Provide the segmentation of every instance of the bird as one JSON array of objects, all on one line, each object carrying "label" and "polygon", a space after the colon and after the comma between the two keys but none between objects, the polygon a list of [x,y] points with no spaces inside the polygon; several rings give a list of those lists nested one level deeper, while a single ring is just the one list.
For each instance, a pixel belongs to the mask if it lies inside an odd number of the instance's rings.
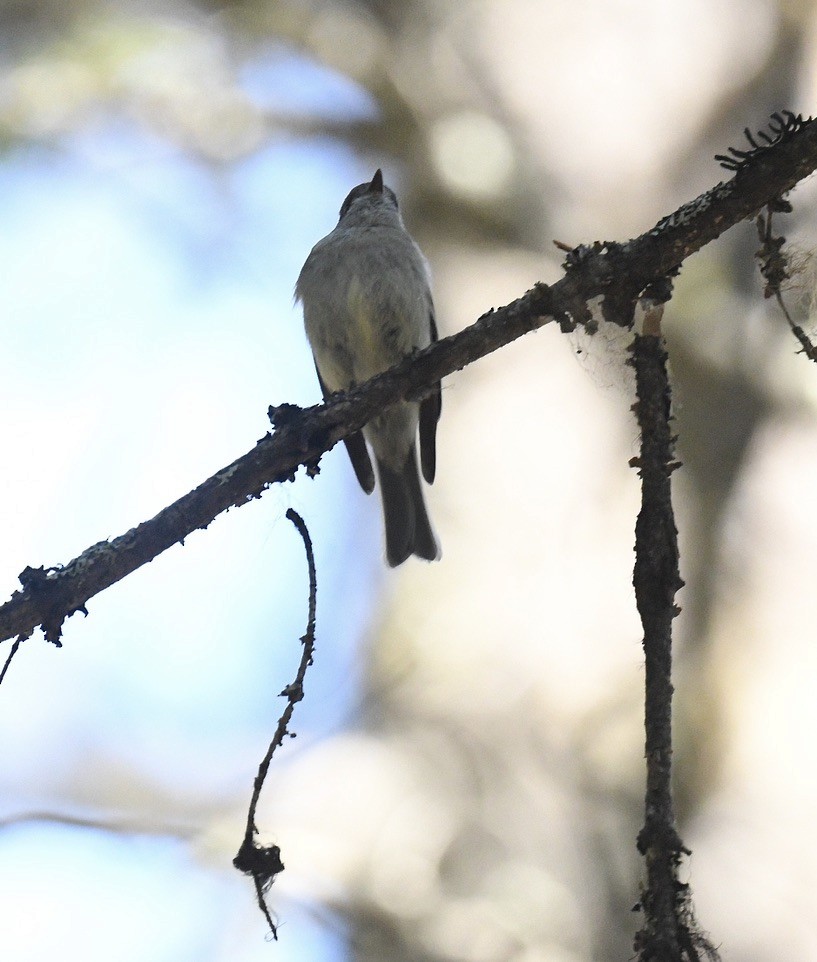
[{"label": "bird", "polygon": [[[353,187],[342,203],[337,226],[311,249],[297,280],[294,298],[302,304],[305,329],[324,399],[336,392],[349,390],[399,363],[404,357],[435,342],[438,338],[428,265],[422,251],[405,228],[394,191],[385,184],[379,168],[370,181]],[[379,485],[385,529],[386,561],[395,568],[412,555],[431,561],[440,558],[440,548],[426,508],[420,472],[428,484],[433,483],[436,471],[436,431],[441,412],[441,386],[438,381],[421,401],[402,400],[383,409],[359,431],[343,439],[354,471],[362,490],[369,495]]]}]

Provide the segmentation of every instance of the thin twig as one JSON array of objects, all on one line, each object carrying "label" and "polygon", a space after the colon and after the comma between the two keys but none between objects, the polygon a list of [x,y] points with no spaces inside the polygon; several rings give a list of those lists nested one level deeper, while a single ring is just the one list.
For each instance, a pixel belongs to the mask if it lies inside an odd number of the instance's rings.
[{"label": "thin twig", "polygon": [[788,310],[783,300],[782,293],[778,289],[775,293],[776,299],[793,333],[801,345],[802,351],[811,361],[817,363],[817,346],[811,340],[800,325],[796,324],[790,315]]},{"label": "thin twig", "polygon": [[148,816],[142,817],[125,815],[113,817],[88,815],[46,810],[33,810],[14,813],[0,817],[0,829],[32,823],[39,823],[68,826],[75,828],[86,828],[93,831],[132,837],[136,836],[169,837],[174,839],[193,840],[201,834],[202,828],[200,822],[164,822],[153,820]]},{"label": "thin twig", "polygon": [[758,214],[756,221],[761,247],[755,254],[760,264],[760,271],[766,282],[764,293],[765,298],[774,296],[794,335],[800,343],[803,353],[813,362],[817,363],[817,347],[811,340],[800,325],[793,320],[783,298],[782,284],[791,278],[789,260],[784,247],[787,239],[782,235],[775,235],[773,231],[773,214],[778,213],[790,213],[792,208],[787,201],[777,198],[771,200],[766,207],[766,212]]},{"label": "thin twig", "polygon": [[15,639],[15,640],[7,658],[0,673],[0,685],[2,685],[12,661],[19,649],[22,643],[25,639],[21,635]]},{"label": "thin twig", "polygon": [[309,603],[307,628],[300,640],[304,647],[295,680],[279,694],[287,699],[287,704],[279,720],[275,733],[256,775],[248,813],[244,838],[233,863],[238,870],[253,878],[258,906],[270,927],[273,938],[277,939],[277,929],[266,903],[265,896],[277,875],[284,870],[278,845],[260,846],[256,840],[258,831],[255,819],[258,802],[274,754],[286,736],[295,737],[288,728],[295,706],[304,696],[304,681],[307,668],[312,664],[315,647],[315,629],[317,584],[313,548],[307,528],[301,516],[291,508],[285,515],[296,527],[304,542],[309,576]]}]

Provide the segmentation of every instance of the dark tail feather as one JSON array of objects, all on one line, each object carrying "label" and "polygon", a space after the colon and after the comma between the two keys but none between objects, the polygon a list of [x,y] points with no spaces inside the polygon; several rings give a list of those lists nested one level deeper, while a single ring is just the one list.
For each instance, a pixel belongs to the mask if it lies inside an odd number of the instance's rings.
[{"label": "dark tail feather", "polygon": [[440,556],[440,550],[426,508],[414,447],[412,447],[404,474],[414,511],[414,533],[413,554],[428,561],[437,560]]},{"label": "dark tail feather", "polygon": [[428,560],[436,560],[441,554],[429,520],[423,496],[415,449],[413,445],[402,472],[394,472],[382,462],[378,462],[378,478],[380,483],[385,525],[387,561],[392,568],[400,565],[412,554]]}]

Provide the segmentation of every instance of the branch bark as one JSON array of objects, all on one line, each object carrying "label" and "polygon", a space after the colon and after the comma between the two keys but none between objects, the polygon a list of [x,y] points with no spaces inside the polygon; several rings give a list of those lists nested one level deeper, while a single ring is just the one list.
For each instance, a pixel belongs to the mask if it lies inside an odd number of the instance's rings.
[{"label": "branch bark", "polygon": [[695,927],[687,886],[680,882],[677,870],[686,851],[676,829],[671,781],[672,759],[672,622],[678,612],[674,602],[676,591],[683,586],[679,571],[679,556],[671,493],[670,475],[677,464],[673,459],[674,438],[671,433],[671,400],[666,351],[660,333],[661,305],[648,312],[644,335],[636,335],[631,350],[631,361],[636,373],[636,411],[641,437],[640,455],[636,462],[642,481],[642,503],[636,524],[636,559],[633,578],[637,606],[644,630],[645,676],[645,714],[647,782],[645,801],[645,822],[638,839],[638,847],[646,862],[647,883],[640,900],[645,919],[634,945],[640,962],[691,962],[700,958],[697,950],[706,942]]},{"label": "branch bark", "polygon": [[26,569],[20,575],[21,586],[0,609],[0,640],[28,637],[39,625],[48,640],[59,645],[64,619],[76,611],[85,611],[88,600],[200,528],[206,528],[221,512],[259,497],[270,484],[292,479],[301,465],[314,474],[320,457],[346,436],[358,430],[381,409],[403,397],[421,398],[431,384],[554,319],[567,331],[582,323],[592,332],[598,324],[587,304],[599,296],[604,320],[631,319],[636,300],[643,291],[677,273],[685,259],[737,223],[751,216],[817,169],[817,124],[809,119],[772,146],[765,147],[740,166],[732,180],[721,183],[663,219],[649,231],[626,243],[600,242],[572,250],[566,260],[564,277],[551,287],[540,283],[505,307],[489,311],[470,327],[441,341],[350,393],[334,397],[325,404],[301,410],[288,404],[270,411],[275,430],[260,440],[254,448],[147,521],[111,541],[95,544],[64,566]]}]

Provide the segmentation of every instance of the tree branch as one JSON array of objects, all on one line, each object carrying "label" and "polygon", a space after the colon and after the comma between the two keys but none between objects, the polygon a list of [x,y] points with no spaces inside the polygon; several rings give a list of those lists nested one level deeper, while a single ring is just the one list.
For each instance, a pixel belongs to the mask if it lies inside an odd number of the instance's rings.
[{"label": "tree branch", "polygon": [[[672,789],[672,622],[679,610],[674,601],[677,590],[683,586],[679,571],[679,553],[669,477],[680,464],[673,459],[675,439],[671,432],[671,395],[666,352],[661,332],[664,304],[672,295],[671,278],[654,282],[638,301],[643,313],[643,333],[636,334],[628,350],[628,364],[635,369],[636,401],[631,409],[636,413],[641,441],[639,456],[629,461],[640,473],[642,493],[641,506],[636,523],[635,560],[633,576],[637,608],[642,622],[645,659],[645,713],[647,786],[645,797],[645,822],[637,840],[638,850],[646,859],[647,877],[637,908],[644,912],[644,925],[633,940],[639,962],[701,962],[704,956],[717,962],[717,953],[695,924],[689,886],[681,883],[677,874],[683,855],[688,853],[676,829]],[[624,325],[629,320],[623,315],[617,322]]]},{"label": "tree branch", "polygon": [[648,310],[643,335],[637,335],[630,350],[636,374],[636,411],[641,437],[640,456],[635,461],[642,480],[642,503],[636,524],[636,558],[633,577],[637,606],[644,630],[645,674],[645,714],[647,781],[645,801],[645,822],[638,838],[638,848],[645,858],[648,878],[640,902],[646,919],[634,943],[640,962],[696,962],[705,956],[716,960],[716,952],[696,927],[688,886],[680,882],[677,871],[686,850],[676,829],[671,780],[672,756],[672,621],[676,617],[675,592],[684,585],[680,577],[677,535],[672,504],[670,476],[678,464],[673,457],[674,438],[671,433],[671,397],[664,344],[660,332],[661,304]]},{"label": "tree branch", "polygon": [[403,397],[421,398],[429,387],[446,376],[554,319],[567,331],[582,323],[591,331],[598,327],[587,302],[601,296],[604,320],[631,319],[636,298],[651,285],[677,273],[686,258],[787,191],[817,168],[817,123],[808,119],[784,131],[778,140],[742,156],[735,175],[661,220],[653,229],[626,243],[600,242],[572,250],[565,261],[565,276],[553,286],[538,284],[513,303],[483,315],[475,324],[415,355],[354,391],[305,410],[287,404],[271,411],[275,431],[261,439],[253,449],[153,517],[110,542],[96,543],[63,567],[27,568],[20,575],[21,586],[0,609],[0,640],[28,636],[40,625],[47,640],[59,644],[64,618],[84,609],[88,600],[200,528],[206,528],[221,512],[259,497],[270,484],[292,479],[301,465],[314,474],[320,457],[340,440],[359,429],[385,407]]}]

